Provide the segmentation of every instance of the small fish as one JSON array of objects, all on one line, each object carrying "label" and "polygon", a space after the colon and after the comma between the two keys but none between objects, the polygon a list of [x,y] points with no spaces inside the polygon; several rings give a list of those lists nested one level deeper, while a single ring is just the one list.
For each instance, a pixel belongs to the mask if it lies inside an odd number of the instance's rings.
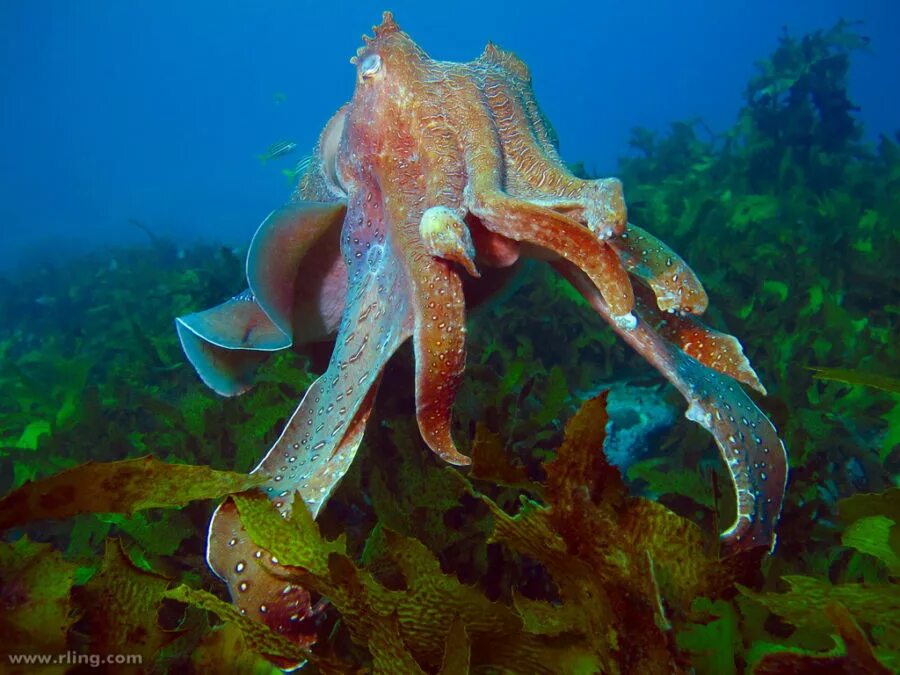
[{"label": "small fish", "polygon": [[276,92],[273,96],[274,103],[279,104],[284,103],[287,99],[287,95],[283,92]]},{"label": "small fish", "polygon": [[312,155],[308,155],[301,158],[292,169],[283,169],[282,173],[290,179],[298,179],[308,170],[314,158]]},{"label": "small fish", "polygon": [[35,303],[41,306],[49,307],[53,305],[57,302],[56,298],[48,295],[43,295],[35,299]]},{"label": "small fish", "polygon": [[272,144],[264,154],[258,155],[259,160],[264,163],[269,160],[285,156],[293,151],[297,146],[296,142],[283,140]]}]

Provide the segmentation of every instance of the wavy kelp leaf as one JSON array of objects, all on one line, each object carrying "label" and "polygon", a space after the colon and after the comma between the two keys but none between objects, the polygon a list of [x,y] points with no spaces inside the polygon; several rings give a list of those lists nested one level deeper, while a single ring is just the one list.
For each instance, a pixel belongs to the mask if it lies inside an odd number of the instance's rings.
[{"label": "wavy kelp leaf", "polygon": [[[590,650],[596,658],[596,667],[598,672],[617,672],[624,654],[619,653],[617,647],[623,646],[622,622],[637,619],[633,611],[628,611],[628,617],[617,615],[617,608],[597,572],[585,561],[575,555],[570,555],[565,542],[553,528],[548,508],[522,497],[519,513],[512,518],[486,496],[480,495],[494,515],[495,528],[492,539],[536,560],[547,568],[557,585],[563,604],[577,608],[575,612],[558,611],[550,620],[556,632],[578,635],[590,645]],[[673,665],[670,653],[657,654],[659,647],[664,652],[666,642],[657,622],[651,617],[650,622],[642,625],[641,631],[648,637],[649,649],[631,652],[640,662],[634,666],[654,668]],[[549,621],[544,617],[544,626]]]},{"label": "wavy kelp leaf", "polygon": [[[881,493],[859,493],[839,501],[837,507],[840,519],[847,526],[843,536],[843,544],[880,558],[887,564],[892,573],[897,574],[900,567],[900,503],[900,488],[892,487]],[[862,525],[858,525],[862,521],[866,522]]]},{"label": "wavy kelp leaf", "polygon": [[838,382],[846,384],[870,387],[891,393],[900,393],[900,379],[881,374],[846,368],[811,367],[815,379]]},{"label": "wavy kelp leaf", "polygon": [[569,389],[564,371],[559,366],[555,366],[548,372],[546,390],[544,394],[541,407],[534,419],[535,423],[541,426],[549,424],[560,416],[569,396]]},{"label": "wavy kelp leaf", "polygon": [[[316,522],[306,507],[292,509],[292,517],[285,519],[277,512],[265,496],[257,492],[237,494],[232,497],[238,509],[242,523],[253,541],[278,559],[282,565],[302,567],[313,575],[323,577],[328,575],[328,560],[331,553],[346,554],[346,541],[343,535],[330,542],[323,538]],[[302,502],[296,497],[294,505],[299,506]]]},{"label": "wavy kelp leaf", "polygon": [[571,551],[599,558],[605,557],[610,549],[626,551],[637,571],[643,568],[645,553],[652,558],[656,579],[667,597],[688,602],[703,589],[716,589],[723,585],[727,567],[719,569],[716,559],[704,552],[710,549],[699,527],[654,501],[628,496],[619,471],[608,463],[602,450],[607,419],[606,408],[606,392],[586,402],[566,425],[564,441],[555,460],[546,465],[548,498],[552,507],[550,512],[555,528],[566,541]]},{"label": "wavy kelp leaf", "polygon": [[868,675],[886,675],[896,671],[880,661],[866,636],[856,623],[850,613],[844,606],[837,603],[830,603],[825,610],[825,614],[836,630],[841,640],[832,650],[817,653],[798,648],[785,649],[777,645],[765,643],[754,645],[748,655],[753,675],[780,675],[784,673],[858,673]]},{"label": "wavy kelp leaf", "polygon": [[164,631],[157,622],[157,615],[166,590],[171,580],[151,572],[139,569],[130,561],[117,539],[108,539],[101,571],[82,588],[77,601],[84,615],[83,624],[91,652],[101,654],[126,654],[139,656],[142,667],[148,669],[158,651],[177,637],[179,633],[175,631]]},{"label": "wavy kelp leaf", "polygon": [[[227,621],[213,628],[208,628],[204,633],[200,642],[190,652],[190,663],[196,673],[242,673],[248,675],[281,675],[282,671],[251,647],[240,628],[234,623]],[[204,616],[208,615],[203,611]]]},{"label": "wavy kelp leaf", "polygon": [[529,479],[524,467],[512,464],[510,460],[510,454],[505,447],[499,435],[492,433],[482,421],[476,424],[475,436],[471,450],[472,464],[469,474],[470,479],[480,480],[512,488],[521,488],[533,491],[540,487]]},{"label": "wavy kelp leaf", "polygon": [[450,616],[456,616],[464,625],[471,641],[471,662],[473,670],[492,667],[511,672],[575,672],[567,668],[567,664],[589,663],[596,667],[596,661],[583,645],[551,641],[539,642],[524,629],[521,619],[508,607],[490,601],[475,588],[462,584],[453,576],[443,574],[436,558],[419,542],[385,530],[386,540],[392,556],[404,575],[407,585],[407,593],[397,595],[398,604],[390,607],[400,617],[402,637],[421,663],[433,664],[441,661]]},{"label": "wavy kelp leaf", "polygon": [[888,517],[877,515],[858,519],[842,533],[842,544],[867,554],[875,556],[885,564],[893,575],[900,575],[900,537],[896,523]]},{"label": "wavy kelp leaf", "polygon": [[74,582],[77,565],[63,560],[61,553],[48,544],[35,543],[24,537],[13,543],[0,542],[0,637],[0,651],[4,656],[12,651],[20,653],[63,653],[67,647],[67,632],[78,616],[70,601],[70,590]]},{"label": "wavy kelp leaf", "polygon": [[677,608],[686,608],[695,597],[702,594],[717,594],[729,586],[734,578],[743,574],[745,569],[756,567],[758,556],[737,557],[720,561],[708,551],[715,550],[699,526],[656,502],[638,498],[629,498],[628,507],[621,515],[619,525],[622,531],[620,541],[622,545],[630,548],[629,553],[636,564],[644,551],[652,563],[650,574],[662,597]]},{"label": "wavy kelp leaf", "polygon": [[393,418],[383,423],[389,430],[390,443],[397,451],[390,461],[379,462],[369,478],[369,494],[379,522],[388,528],[415,537],[436,551],[440,551],[459,540],[463,533],[446,526],[443,515],[457,505],[464,488],[441,465],[428,456],[427,447],[420,439],[414,420],[409,418]]},{"label": "wavy kelp leaf", "polygon": [[577,606],[573,603],[555,604],[548,602],[526,598],[513,589],[512,595],[513,605],[522,619],[527,630],[538,635],[558,635],[577,630],[581,617]]},{"label": "wavy kelp leaf", "polygon": [[[672,468],[669,461],[665,458],[651,458],[635,463],[626,469],[626,476],[629,481],[642,480],[647,483],[647,489],[654,495],[662,495],[673,494],[687,497],[697,503],[710,509],[715,508],[711,484],[696,470],[681,468]],[[667,470],[659,470],[660,465]]]},{"label": "wavy kelp leaf", "polygon": [[574,417],[566,424],[564,440],[554,460],[546,464],[547,480],[547,498],[553,506],[553,519],[561,534],[573,547],[576,552],[583,544],[578,542],[579,533],[571,530],[589,519],[587,512],[594,506],[603,502],[608,509],[620,507],[624,503],[626,492],[620,473],[607,462],[603,449],[608,418],[606,408],[608,391],[584,402]]},{"label": "wavy kelp leaf", "polygon": [[793,646],[786,646],[778,643],[763,641],[757,641],[750,646],[746,653],[750,671],[754,675],[781,675],[785,673],[844,673],[844,655],[840,645],[835,645],[832,649],[825,651],[816,651]]},{"label": "wavy kelp leaf", "polygon": [[471,663],[471,647],[464,623],[457,617],[453,621],[447,634],[444,651],[444,655],[440,670],[438,675],[469,675]]},{"label": "wavy kelp leaf", "polygon": [[689,624],[677,634],[677,645],[691,654],[691,663],[699,672],[720,675],[729,675],[737,672],[734,657],[741,640],[738,623],[738,617],[733,606],[722,600],[712,601],[707,598],[700,598],[692,604],[692,610],[696,613],[703,613],[709,615],[709,619],[702,623]]},{"label": "wavy kelp leaf", "polygon": [[731,564],[720,565],[705,551],[711,548],[698,527],[655,502],[627,496],[619,471],[607,463],[602,450],[606,423],[605,394],[586,401],[566,426],[564,441],[554,460],[546,464],[548,507],[521,497],[519,513],[511,517],[485,495],[478,495],[494,515],[493,539],[545,565],[557,586],[562,606],[515,600],[530,629],[545,634],[575,634],[588,641],[603,671],[646,672],[676,668],[677,656],[671,645],[671,621],[682,623],[692,600],[701,592],[716,593],[730,584]]},{"label": "wavy kelp leaf", "polygon": [[100,514],[98,520],[115,525],[120,532],[125,532],[136,541],[145,552],[156,555],[171,556],[176,552],[182,542],[196,533],[196,525],[183,510],[168,510],[164,512],[151,514],[139,512],[129,517],[118,514]]},{"label": "wavy kelp leaf", "polygon": [[873,516],[884,516],[896,522],[900,522],[900,488],[892,487],[880,493],[859,493],[838,501],[837,508],[841,521],[848,525],[861,518]]},{"label": "wavy kelp leaf", "polygon": [[419,665],[406,647],[400,635],[400,625],[396,614],[392,614],[372,623],[372,631],[368,641],[368,647],[373,657],[372,672],[376,675],[426,675],[425,671]]},{"label": "wavy kelp leaf", "polygon": [[[784,593],[759,593],[739,585],[739,589],[742,594],[765,606],[771,611],[796,626],[807,626],[822,630],[828,630],[831,625],[825,611],[829,605],[837,603],[845,607],[857,621],[864,626],[877,627],[884,639],[896,641],[900,638],[900,587],[892,584],[848,584],[832,585],[826,581],[798,575],[789,575],[782,578],[790,585],[790,590]],[[891,647],[900,648],[899,641]]]},{"label": "wavy kelp leaf", "polygon": [[241,633],[246,644],[255,652],[280,663],[295,665],[305,662],[309,658],[309,653],[269,628],[268,626],[243,614],[233,605],[205,591],[181,585],[164,593],[166,598],[179,601],[214,613],[221,619],[235,626]]},{"label": "wavy kelp leaf", "polygon": [[396,615],[399,626],[399,637],[421,667],[437,668],[442,663],[447,633],[455,616],[464,624],[471,643],[471,662],[473,670],[491,668],[509,671],[542,673],[573,672],[568,666],[579,663],[596,663],[585,645],[567,641],[542,643],[524,629],[521,619],[508,607],[490,601],[475,588],[462,584],[453,576],[444,575],[435,556],[418,541],[384,529],[385,547],[403,577],[404,590],[390,590],[381,585],[370,572],[358,568],[342,551],[343,543],[323,540],[312,517],[296,507],[290,519],[284,519],[264,497],[252,493],[235,497],[245,528],[256,544],[274,554],[294,581],[327,597],[340,613],[355,641],[373,650],[372,640],[381,640],[376,649],[387,648],[383,643],[384,635],[376,635],[390,615]]},{"label": "wavy kelp leaf", "polygon": [[[419,542],[385,529],[385,538],[390,555],[400,569],[406,581],[407,591],[396,610],[401,618],[403,635],[410,644],[420,645],[419,650],[427,656],[426,662],[439,662],[443,655],[444,639],[453,616],[458,616],[471,631],[473,641],[479,642],[479,649],[484,649],[485,632],[497,635],[509,635],[512,640],[516,634],[521,635],[522,623],[507,607],[491,602],[476,588],[462,584],[453,576],[445,575],[433,554]],[[411,609],[416,620],[403,622],[403,618],[410,616]]]},{"label": "wavy kelp leaf", "polygon": [[0,499],[0,529],[7,529],[37,520],[50,519],[64,519],[80,513],[120,513],[129,514],[143,509],[180,506],[196,500],[217,498],[262,484],[262,477],[214,470],[208,467],[166,463],[148,456],[140,458],[106,463],[88,462],[45,479],[28,483]]}]

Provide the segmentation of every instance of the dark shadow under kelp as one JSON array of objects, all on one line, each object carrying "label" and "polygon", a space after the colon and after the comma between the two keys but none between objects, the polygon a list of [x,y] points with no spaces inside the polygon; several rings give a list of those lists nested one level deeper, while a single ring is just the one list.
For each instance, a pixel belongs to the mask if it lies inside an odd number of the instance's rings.
[{"label": "dark shadow under kelp", "polygon": [[[900,492],[893,486],[900,440],[900,395],[888,385],[900,375],[898,343],[900,232],[900,139],[880,138],[875,149],[866,144],[845,89],[850,57],[865,42],[850,25],[797,38],[786,35],[750,83],[736,127],[717,137],[695,123],[679,123],[665,136],[634,132],[635,156],[621,162],[633,219],[673,244],[699,273],[713,297],[713,324],[740,335],[771,392],[760,403],[776,420],[791,454],[792,478],[774,556],[763,562],[718,559],[714,534],[732,516],[713,445],[696,426],[680,419],[622,477],[600,456],[605,402],[586,394],[614,381],[656,384],[656,376],[621,344],[571,289],[535,265],[504,296],[473,314],[466,382],[456,409],[456,433],[476,462],[468,472],[443,468],[425,450],[414,428],[410,355],[392,362],[360,457],[316,524],[300,516],[286,523],[250,492],[236,501],[257,542],[296,566],[290,574],[331,603],[317,618],[320,641],[308,655],[234,612],[203,562],[204,535],[214,498],[250,487],[246,476],[320,366],[320,353],[286,354],[265,367],[261,385],[240,399],[216,399],[198,382],[181,356],[170,318],[218,301],[239,283],[241,255],[215,247],[123,249],[55,266],[37,266],[0,283],[0,484],[4,493],[0,523],[9,533],[0,548],[0,645],[2,651],[135,653],[155,672],[268,672],[258,654],[311,659],[311,672],[487,672],[668,672],[692,667],[703,673],[768,672],[818,667],[846,672],[886,672],[900,668],[900,595],[892,582],[900,572]],[[102,464],[151,454],[163,460]]]}]

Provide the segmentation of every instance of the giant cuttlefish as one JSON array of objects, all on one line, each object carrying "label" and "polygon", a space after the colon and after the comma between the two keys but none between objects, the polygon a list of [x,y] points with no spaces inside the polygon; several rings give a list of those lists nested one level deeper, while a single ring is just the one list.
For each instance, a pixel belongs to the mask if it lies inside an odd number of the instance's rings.
[{"label": "giant cuttlefish", "polygon": [[[247,290],[216,308],[177,319],[177,328],[186,354],[205,383],[220,394],[233,397],[249,389],[259,363],[276,351],[332,338],[335,345],[326,371],[311,385],[275,443],[254,471],[266,477],[265,489],[277,509],[287,516],[297,492],[314,517],[321,509],[357,453],[386,362],[409,337],[414,341],[416,417],[424,442],[445,461],[462,466],[470,460],[458,451],[451,433],[451,412],[465,363],[466,302],[482,287],[496,286],[523,256],[543,259],[568,280],[623,339],[655,366],[688,400],[687,416],[713,434],[732,478],[737,496],[736,522],[722,535],[732,550],[772,546],[786,483],[787,456],[774,428],[740,386],[765,391],[735,338],[708,328],[696,318],[707,307],[707,295],[693,271],[668,246],[628,220],[621,182],[615,179],[584,180],[572,174],[560,158],[555,134],[535,100],[528,68],[516,56],[489,43],[480,57],[466,64],[432,60],[387,14],[353,59],[356,80],[353,98],[330,119],[289,203],[267,216],[252,239],[246,263]],[[242,610],[302,644],[313,641],[307,619],[313,612],[307,592],[268,573],[278,562],[251,542],[231,501],[217,509],[209,533],[208,560]]]}]

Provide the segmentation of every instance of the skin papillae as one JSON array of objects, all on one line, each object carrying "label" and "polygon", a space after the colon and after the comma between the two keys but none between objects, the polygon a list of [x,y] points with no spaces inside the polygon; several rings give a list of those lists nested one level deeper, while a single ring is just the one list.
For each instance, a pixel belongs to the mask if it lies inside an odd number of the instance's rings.
[{"label": "skin papillae", "polygon": [[[247,260],[248,290],[215,308],[176,320],[184,349],[203,380],[221,395],[238,395],[252,386],[253,373],[268,353],[333,338],[334,349],[325,373],[310,387],[274,445],[254,471],[268,477],[265,489],[277,509],[288,515],[295,491],[315,517],[350,465],[359,446],[385,363],[410,336],[414,342],[416,411],[421,436],[434,452],[451,464],[468,464],[451,437],[451,410],[465,368],[466,288],[495,288],[525,255],[545,260],[570,281],[615,331],[664,375],[687,398],[687,416],[714,435],[738,495],[736,522],[722,535],[728,552],[773,546],[787,475],[786,452],[772,424],[745,393],[741,383],[765,393],[736,338],[705,327],[697,318],[707,307],[707,293],[685,262],[650,233],[628,222],[621,184],[617,179],[585,180],[574,176],[560,159],[554,132],[536,103],[527,66],[514,55],[489,44],[478,59],[464,64],[432,60],[387,15],[355,55],[356,85],[353,97],[329,122],[290,202],[264,220],[252,241]],[[209,534],[208,563],[227,584],[238,607],[284,634],[306,645],[314,639],[307,620],[313,612],[307,592],[276,578],[277,562],[251,542],[231,501],[215,513]]]}]

